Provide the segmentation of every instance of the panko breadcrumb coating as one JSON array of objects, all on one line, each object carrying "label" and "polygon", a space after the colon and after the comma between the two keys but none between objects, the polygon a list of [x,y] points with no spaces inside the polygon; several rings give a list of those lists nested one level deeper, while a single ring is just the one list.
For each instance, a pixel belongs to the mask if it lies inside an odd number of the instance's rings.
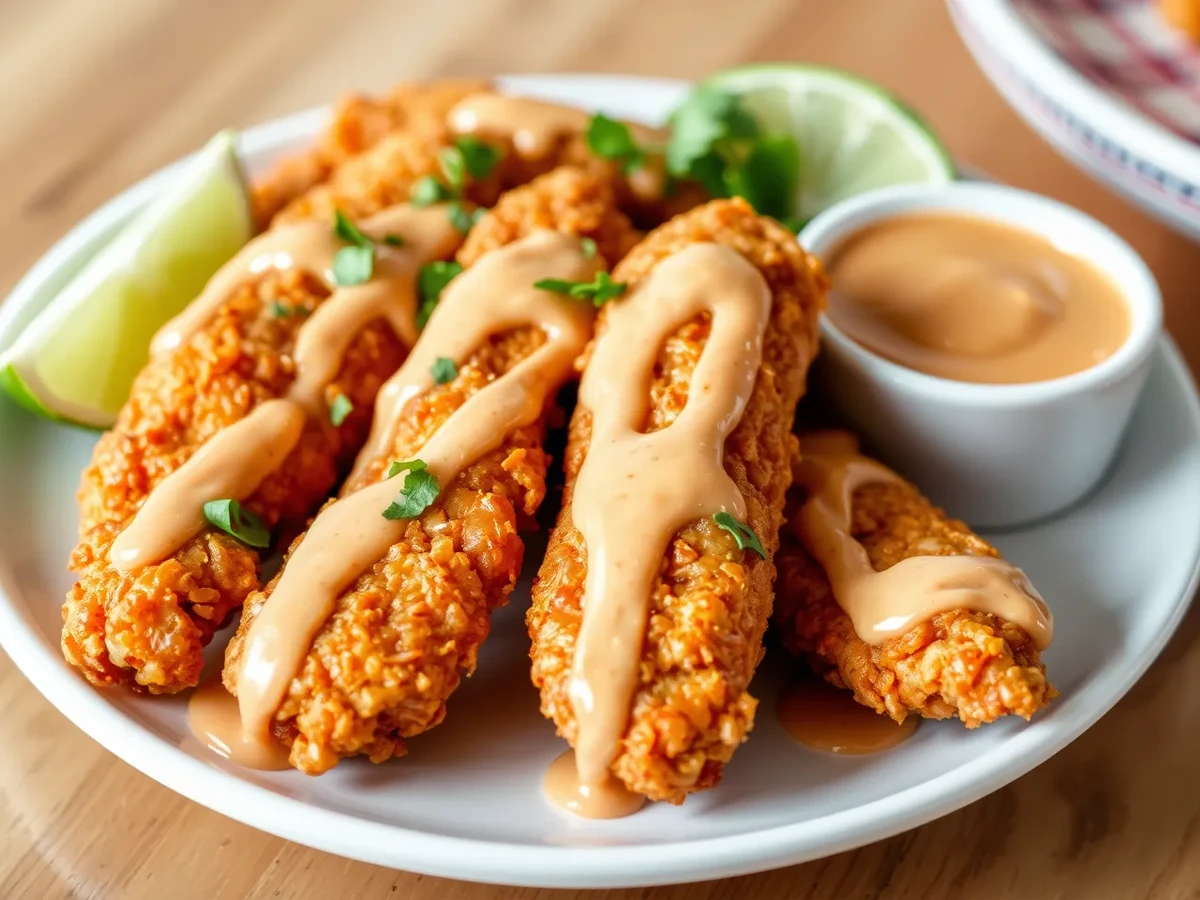
[{"label": "panko breadcrumb coating", "polygon": [[[270,313],[271,302],[312,311],[330,296],[324,285],[299,270],[263,273],[238,288],[205,326],[168,357],[152,360],[137,378],[114,427],[96,445],[78,495],[81,513],[80,540],[69,562],[78,579],[64,601],[62,647],[65,657],[96,686],[124,684],[166,694],[196,685],[202,664],[201,650],[257,584],[258,551],[213,528],[207,528],[164,561],[132,573],[121,572],[109,562],[110,546],[154,488],[215,434],[247,416],[258,403],[284,395],[296,374],[292,353],[304,315],[276,316]],[[367,436],[375,393],[404,359],[406,349],[388,326],[380,322],[367,327],[350,346],[326,397],[347,395],[354,408],[338,428],[327,421],[309,421],[295,449],[244,504],[269,527],[298,528],[328,494]]]},{"label": "panko breadcrumb coating", "polygon": [[[789,483],[795,442],[790,426],[817,343],[817,317],[824,304],[826,283],[818,263],[800,248],[792,234],[773,220],[757,216],[744,201],[717,200],[677,218],[644,238],[614,271],[614,278],[635,288],[664,259],[695,242],[715,242],[734,248],[761,271],[772,293],[773,303],[757,380],[739,424],[725,443],[724,466],[746,500],[748,524],[762,539],[767,559],[738,549],[733,538],[708,518],[693,522],[674,536],[653,586],[636,693],[626,731],[611,771],[630,789],[656,800],[680,803],[691,792],[717,785],[724,765],[752,727],[757,702],[746,690],[763,652],[762,639],[770,615],[775,571],[772,560]],[[571,493],[591,441],[591,413],[580,405],[571,420],[566,459],[567,481],[563,505],[535,585],[527,621],[532,642],[532,678],[541,693],[542,710],[569,742],[575,742],[576,720],[567,690],[585,602],[587,549],[572,520]],[[710,320],[705,314],[678,330],[661,347],[652,384],[648,432],[667,427],[687,404],[690,378],[709,334]],[[605,313],[601,310],[596,341],[603,340]]]},{"label": "panko breadcrumb coating", "polygon": [[[522,564],[523,544],[517,532],[518,517],[534,515],[544,496],[549,458],[543,448],[546,415],[511,434],[496,449],[465,468],[420,517],[409,521],[403,539],[337,599],[333,614],[315,638],[274,719],[273,734],[290,748],[290,764],[310,774],[322,773],[346,756],[363,755],[378,763],[405,753],[405,741],[442,722],[447,701],[463,676],[473,672],[479,647],[488,634],[491,612],[506,602]],[[602,249],[627,247],[633,229],[616,208],[610,185],[578,170],[554,171],[506,195],[478,225],[458,258],[467,267],[491,250],[546,227],[593,238]],[[391,460],[417,458],[429,438],[471,397],[528,356],[546,340],[541,330],[530,326],[494,336],[459,367],[456,378],[412,399],[406,406],[391,447],[342,488],[343,497],[379,480]],[[223,681],[234,695],[247,631],[278,582],[278,578],[247,601],[239,628],[227,650]]]},{"label": "panko breadcrumb coating", "polygon": [[329,125],[311,150],[285,158],[252,186],[252,209],[259,228],[265,228],[280,210],[327,179],[344,163],[376,145],[386,136],[402,132],[421,145],[447,141],[445,122],[448,111],[464,97],[488,89],[487,82],[448,79],[425,84],[401,84],[379,98],[357,94],[348,96],[339,103]]},{"label": "panko breadcrumb coating", "polygon": [[[962,609],[939,614],[902,635],[874,647],[857,637],[849,616],[839,607],[823,570],[805,550],[791,524],[783,528],[776,564],[779,570],[774,621],[784,644],[791,652],[805,655],[815,671],[836,686],[852,690],[857,701],[900,722],[910,713],[936,719],[958,716],[970,729],[1011,713],[1027,719],[1057,695],[1046,679],[1039,652],[1025,630],[994,615]],[[999,552],[958,520],[950,519],[909,483],[878,483],[863,486],[853,494],[852,536],[864,546],[875,570],[882,571],[909,557],[963,555],[999,557]],[[804,491],[797,486],[789,497],[789,519],[804,502]]]}]

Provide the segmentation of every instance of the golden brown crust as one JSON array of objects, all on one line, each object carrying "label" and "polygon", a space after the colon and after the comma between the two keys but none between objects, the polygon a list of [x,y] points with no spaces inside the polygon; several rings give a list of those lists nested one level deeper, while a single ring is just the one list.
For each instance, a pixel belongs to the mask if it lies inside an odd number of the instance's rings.
[{"label": "golden brown crust", "polygon": [[[245,417],[259,402],[284,395],[294,376],[293,347],[303,316],[272,317],[271,301],[313,310],[327,298],[328,290],[303,272],[268,273],[240,287],[201,330],[169,358],[151,361],[139,375],[113,429],[101,437],[83,474],[79,497],[82,536],[69,565],[79,578],[64,602],[63,655],[96,685],[123,683],[165,694],[195,685],[202,662],[200,650],[258,584],[256,569],[260,553],[213,529],[206,529],[161,563],[132,574],[119,572],[108,560],[109,547],[153,489],[216,433]],[[244,504],[270,528],[295,529],[314,511],[365,439],[375,392],[402,360],[406,350],[388,326],[379,322],[366,328],[350,346],[328,398],[344,393],[355,407],[340,427],[310,420],[292,453]]]},{"label": "golden brown crust", "polygon": [[[338,598],[333,615],[317,635],[275,718],[275,734],[291,747],[291,764],[313,775],[324,771],[346,756],[365,755],[377,763],[404,754],[405,740],[439,724],[445,714],[445,703],[463,676],[473,672],[478,648],[488,634],[491,610],[505,603],[520,570],[524,546],[517,533],[518,516],[531,516],[543,500],[549,458],[543,449],[544,418],[508,436],[500,447],[466,468],[421,517],[408,523],[403,540]],[[479,226],[475,243],[462,249],[459,259],[468,267],[485,252],[544,227],[584,234],[620,247],[627,244],[630,225],[616,208],[609,185],[574,169],[549,174],[504,196]],[[546,339],[541,330],[525,328],[495,336],[461,365],[456,378],[408,402],[389,452],[371,461],[364,475],[344,485],[343,496],[378,480],[390,460],[417,458],[426,441],[472,396],[530,354]],[[236,694],[238,665],[248,628],[276,584],[248,599],[239,628],[227,651],[224,681]]]},{"label": "golden brown crust", "polygon": [[262,229],[286,206],[327,179],[344,163],[372,148],[388,135],[402,131],[422,143],[439,142],[445,137],[445,118],[449,110],[465,96],[489,89],[484,81],[447,79],[427,84],[400,84],[380,98],[356,94],[345,97],[337,106],[330,124],[312,149],[284,159],[252,186],[252,206],[255,220]]},{"label": "golden brown crust", "polygon": [[[794,441],[790,429],[795,406],[803,392],[808,364],[816,349],[818,314],[824,303],[825,280],[816,261],[803,252],[792,234],[771,220],[758,217],[742,200],[716,201],[677,218],[646,237],[615,270],[614,277],[635,286],[661,261],[691,243],[711,240],[737,249],[763,273],[774,297],[758,379],[743,416],[725,447],[725,467],[746,499],[748,520],[769,552],[766,561],[737,549],[733,539],[708,519],[693,522],[674,537],[652,589],[637,691],[627,730],[612,770],[629,788],[657,800],[681,803],[688,793],[716,785],[724,765],[752,727],[757,702],[746,689],[762,654],[762,638],[770,613],[774,568],[771,561],[789,482]],[[574,740],[576,723],[567,690],[574,649],[582,618],[587,549],[571,518],[571,490],[587,451],[591,429],[591,413],[580,406],[571,420],[566,460],[567,480],[564,502],[535,585],[527,621],[532,641],[533,681],[541,690],[542,710],[569,742]],[[689,378],[702,351],[710,324],[703,316],[674,333],[662,346],[651,388],[650,430],[668,426],[686,404]],[[596,333],[604,331],[603,312]]]},{"label": "golden brown crust", "polygon": [[[784,528],[776,561],[779,572],[774,620],[784,643],[792,652],[806,655],[814,669],[835,685],[852,690],[857,701],[902,722],[910,712],[937,719],[957,716],[971,728],[1009,714],[1028,718],[1057,695],[1046,679],[1039,652],[1022,629],[991,614],[962,609],[938,615],[901,636],[872,647],[858,637],[849,618],[837,604],[823,570],[804,549],[791,527]],[[882,571],[907,558],[920,555],[973,555],[999,557],[999,552],[958,520],[950,519],[910,484],[865,485],[854,495],[852,533],[864,546],[876,571]],[[788,499],[792,513],[804,501],[803,492],[797,488]]]}]

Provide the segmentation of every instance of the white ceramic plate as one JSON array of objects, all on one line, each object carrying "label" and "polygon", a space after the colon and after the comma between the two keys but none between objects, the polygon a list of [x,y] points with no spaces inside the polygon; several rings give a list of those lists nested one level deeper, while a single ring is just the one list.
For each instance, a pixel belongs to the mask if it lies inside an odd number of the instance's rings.
[{"label": "white ceramic plate", "polygon": [[[352,761],[321,777],[240,770],[210,755],[188,737],[183,698],[154,699],[93,690],[62,661],[58,648],[61,598],[72,582],[64,567],[76,533],[74,491],[95,436],[33,418],[0,400],[0,641],[19,667],[58,709],[109,750],[161,783],[232,818],[304,844],[365,861],[447,877],[538,886],[609,887],[697,880],[766,869],[845,850],[923,823],[991,792],[1048,758],[1091,725],[1126,692],[1157,655],[1182,617],[1195,584],[1200,535],[1200,405],[1177,351],[1164,342],[1126,446],[1100,491],[1071,513],[1036,527],[994,537],[999,546],[1028,572],[1054,607],[1057,639],[1045,660],[1063,697],[1031,724],[1011,720],[969,733],[953,722],[925,724],[907,744],[878,757],[842,758],[792,744],[773,720],[774,700],[787,662],[770,658],[754,688],[762,703],[757,729],[729,767],[723,785],[676,808],[659,804],[623,821],[588,822],[563,816],[544,803],[538,790],[544,768],[562,748],[528,684],[523,589],[498,618],[475,677],[453,698],[445,725],[413,741],[411,756],[384,766]],[[0,342],[42,305],[55,284],[155,189],[158,175],[108,204],[64,238],[22,281],[0,314]],[[551,95],[620,115],[656,120],[677,100],[684,85],[630,78],[513,78],[512,89]],[[319,128],[321,113],[306,113],[247,132],[242,149],[257,169]]]}]

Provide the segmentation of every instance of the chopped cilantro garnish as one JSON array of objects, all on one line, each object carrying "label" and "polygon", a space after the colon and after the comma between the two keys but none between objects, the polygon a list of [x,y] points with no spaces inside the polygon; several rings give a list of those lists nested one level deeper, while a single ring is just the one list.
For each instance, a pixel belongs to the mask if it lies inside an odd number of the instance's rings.
[{"label": "chopped cilantro garnish", "polygon": [[236,499],[219,499],[206,502],[203,506],[203,514],[209,523],[249,546],[257,548],[267,548],[270,544],[270,533],[257,515],[243,508]]},{"label": "chopped cilantro garnish", "polygon": [[454,201],[448,205],[447,210],[452,225],[461,233],[465,234],[486,214],[486,210],[478,207],[469,213],[462,202]]},{"label": "chopped cilantro garnish", "polygon": [[727,512],[719,512],[713,516],[715,523],[721,528],[732,534],[739,549],[749,549],[765,559],[766,555],[765,550],[754,531]]},{"label": "chopped cilantro garnish", "polygon": [[435,261],[421,267],[418,274],[417,284],[419,303],[416,320],[418,328],[423,329],[437,304],[446,285],[462,271],[462,266],[454,261]]},{"label": "chopped cilantro garnish", "polygon": [[338,394],[334,399],[330,407],[330,420],[334,426],[340,426],[349,414],[354,408],[352,403],[346,395],[342,394]]},{"label": "chopped cilantro garnish", "polygon": [[402,472],[405,473],[404,482],[394,501],[381,514],[389,520],[412,518],[418,515],[431,505],[439,494],[439,486],[435,477],[429,472],[424,461],[418,459],[409,461],[396,461],[391,464],[386,477],[391,478]]},{"label": "chopped cilantro garnish", "polygon": [[431,375],[435,383],[439,385],[447,383],[451,381],[457,376],[458,372],[457,366],[453,360],[447,357],[438,357],[431,367]]},{"label": "chopped cilantro garnish", "polygon": [[364,283],[370,279],[373,273],[374,261],[374,246],[365,246],[355,245],[341,248],[334,257],[332,268],[333,279],[336,285],[343,287],[353,286]]},{"label": "chopped cilantro garnish", "polygon": [[466,168],[462,152],[456,147],[443,147],[438,154],[438,160],[447,185],[457,194],[461,193],[465,182]]},{"label": "chopped cilantro garnish", "polygon": [[598,156],[620,162],[625,173],[638,169],[644,164],[644,155],[642,149],[636,143],[628,126],[601,114],[596,114],[590,121],[586,136],[589,149]]},{"label": "chopped cilantro garnish", "polygon": [[465,135],[455,139],[454,145],[460,154],[467,174],[473,179],[480,180],[488,177],[499,160],[501,155],[498,149],[471,136]]},{"label": "chopped cilantro garnish", "polygon": [[361,232],[353,222],[340,210],[335,210],[335,221],[334,228],[336,236],[348,244],[363,247],[370,247],[374,244],[371,239]]},{"label": "chopped cilantro garnish", "polygon": [[590,259],[595,257],[597,252],[597,245],[594,239],[584,236],[580,239],[582,251],[584,258]]},{"label": "chopped cilantro garnish", "polygon": [[396,247],[400,247],[404,246],[404,241],[401,236],[394,234],[388,234],[383,237],[382,242],[390,246]]},{"label": "chopped cilantro garnish", "polygon": [[271,316],[276,318],[297,317],[302,317],[310,314],[310,310],[306,307],[298,304],[294,305],[285,304],[278,301],[271,301],[268,305],[268,311]]},{"label": "chopped cilantro garnish", "polygon": [[613,282],[608,272],[600,271],[592,282],[583,282],[554,279],[543,279],[535,282],[534,287],[543,290],[560,293],[575,299],[591,300],[597,309],[607,302],[621,296],[628,287],[624,282]]},{"label": "chopped cilantro garnish", "polygon": [[418,180],[414,185],[410,197],[412,205],[420,207],[429,206],[448,199],[453,199],[456,194],[433,176],[427,175]]},{"label": "chopped cilantro garnish", "polygon": [[702,87],[693,91],[671,116],[672,133],[666,149],[666,164],[669,175],[699,181],[713,197],[742,196],[761,214],[783,217],[790,213],[800,166],[799,147],[789,135],[763,135],[755,119],[741,106],[739,97],[713,88]]}]

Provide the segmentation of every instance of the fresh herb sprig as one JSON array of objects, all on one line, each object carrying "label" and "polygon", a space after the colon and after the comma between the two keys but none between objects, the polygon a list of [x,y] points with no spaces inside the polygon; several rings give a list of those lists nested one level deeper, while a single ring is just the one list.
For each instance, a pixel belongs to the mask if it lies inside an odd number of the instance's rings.
[{"label": "fresh herb sprig", "polygon": [[447,357],[438,357],[431,366],[431,376],[435,384],[440,385],[448,383],[458,376],[458,369],[454,361]]},{"label": "fresh herb sprig", "polygon": [[336,427],[340,427],[354,408],[352,401],[344,394],[338,394],[331,403],[330,408],[330,421]]},{"label": "fresh herb sprig", "polygon": [[713,197],[742,196],[761,214],[783,219],[790,217],[801,165],[800,148],[790,135],[764,134],[755,118],[746,110],[738,96],[710,87],[699,87],[692,92],[670,117],[671,133],[665,153],[667,171],[672,177],[698,180]]},{"label": "fresh herb sprig", "polygon": [[348,245],[339,249],[333,260],[332,269],[333,279],[336,285],[343,287],[358,285],[370,280],[373,274],[377,244],[402,247],[403,239],[398,235],[389,234],[377,240],[365,234],[339,209],[335,213],[334,234]]},{"label": "fresh herb sprig", "polygon": [[235,499],[225,498],[206,502],[202,508],[205,519],[212,525],[251,547],[262,549],[270,546],[270,533],[258,516],[245,508]]},{"label": "fresh herb sprig", "polygon": [[417,289],[419,302],[416,318],[417,327],[423,330],[439,301],[443,290],[462,270],[462,265],[455,261],[435,261],[424,265],[418,270]]},{"label": "fresh herb sprig", "polygon": [[535,288],[562,294],[574,299],[590,300],[597,309],[606,303],[623,295],[628,287],[626,283],[613,281],[610,274],[605,271],[599,271],[591,282],[584,282],[555,279],[543,279],[534,283]]},{"label": "fresh herb sprig", "polygon": [[766,559],[766,552],[761,542],[755,532],[728,512],[719,512],[712,517],[719,527],[733,535],[739,549],[748,549],[756,553],[762,558]]},{"label": "fresh herb sprig", "polygon": [[638,145],[628,125],[601,114],[596,114],[591,118],[586,134],[586,139],[589,149],[596,155],[619,163],[623,172],[627,175],[645,166],[645,149]]},{"label": "fresh herb sprig", "polygon": [[392,520],[407,519],[417,517],[435,501],[440,491],[436,478],[427,469],[427,464],[419,459],[407,461],[394,461],[388,469],[387,478],[391,478],[401,473],[405,473],[404,482],[395,499],[382,513],[383,517]]},{"label": "fresh herb sprig", "polygon": [[473,137],[465,135],[455,139],[453,145],[443,148],[437,155],[442,178],[431,175],[424,176],[415,183],[409,201],[416,206],[427,206],[443,202],[448,203],[447,212],[454,227],[465,234],[477,223],[484,213],[482,209],[468,210],[462,199],[468,176],[475,181],[488,177],[500,159],[500,152],[495,148]]}]

